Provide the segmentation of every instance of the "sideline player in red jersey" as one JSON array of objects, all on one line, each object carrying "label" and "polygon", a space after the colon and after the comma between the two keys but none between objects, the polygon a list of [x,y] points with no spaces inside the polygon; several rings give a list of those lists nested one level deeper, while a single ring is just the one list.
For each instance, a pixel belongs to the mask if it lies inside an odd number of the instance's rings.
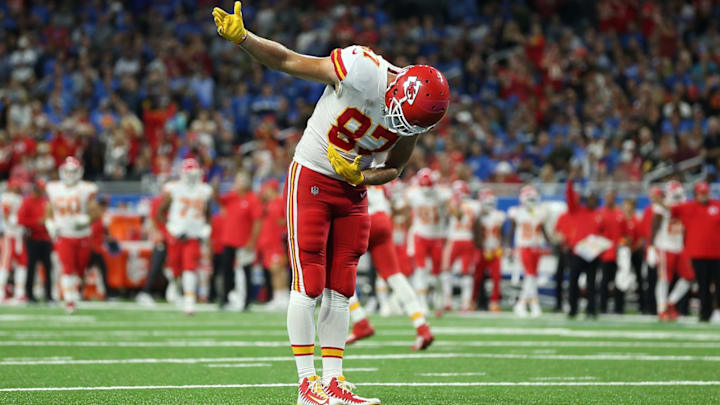
[{"label": "sideline player in red jersey", "polygon": [[100,217],[100,209],[95,199],[97,192],[97,186],[93,183],[82,181],[83,169],[79,161],[73,157],[68,157],[59,168],[59,175],[60,181],[54,181],[47,184],[46,189],[49,201],[46,224],[50,234],[56,236],[54,246],[62,267],[61,288],[67,312],[71,313],[75,312],[76,302],[80,299],[79,288],[80,280],[83,276],[89,262],[91,251],[90,241],[91,229],[90,224]]},{"label": "sideline player in red jersey", "polygon": [[[357,259],[367,250],[370,222],[367,207],[366,186],[384,184],[399,176],[410,157],[418,136],[436,125],[448,109],[450,92],[447,81],[441,73],[432,67],[419,65],[397,68],[367,48],[356,46],[333,50],[329,57],[320,58],[297,54],[278,43],[260,37],[246,30],[242,18],[240,2],[236,2],[233,15],[215,7],[213,15],[219,34],[238,45],[254,59],[270,68],[301,78],[323,83],[327,86],[307,124],[304,134],[297,146],[286,184],[287,217],[289,254],[294,277],[288,312],[288,329],[299,376],[298,404],[327,404],[332,402],[361,405],[380,404],[380,400],[358,397],[342,374],[342,358],[349,325],[348,302],[355,289]],[[314,310],[317,298],[323,294],[318,329],[323,360],[323,380],[317,377],[313,360],[315,336]],[[389,151],[386,161],[371,168],[375,153]]]},{"label": "sideline player in red jersey", "polygon": [[286,251],[283,241],[286,227],[284,214],[285,210],[284,200],[279,191],[279,182],[273,178],[265,182],[260,191],[260,197],[264,204],[264,209],[257,244],[257,255],[263,267],[270,272],[273,294],[273,298],[266,306],[271,309],[286,310],[289,302],[289,285],[287,268]]},{"label": "sideline player in red jersey", "polygon": [[490,189],[484,189],[477,195],[480,202],[480,212],[474,227],[475,241],[478,252],[478,260],[475,271],[475,285],[480,282],[479,288],[484,288],[484,276],[487,269],[492,281],[492,290],[489,308],[490,312],[500,312],[500,302],[501,262],[503,254],[502,243],[502,228],[507,218],[505,212],[497,209],[497,199]]},{"label": "sideline player in red jersey", "polygon": [[[402,306],[405,312],[410,318],[417,333],[416,340],[410,349],[414,350],[424,350],[433,342],[434,337],[422,311],[416,295],[406,276],[401,272],[401,268],[393,240],[393,225],[390,217],[391,207],[383,189],[379,187],[368,187],[369,212],[371,220],[369,243],[368,251],[379,277],[386,281]],[[347,340],[348,345],[356,341],[370,337],[374,334],[374,330],[367,317],[365,312],[357,298],[355,294],[350,300],[350,312],[353,323],[353,329]]]}]

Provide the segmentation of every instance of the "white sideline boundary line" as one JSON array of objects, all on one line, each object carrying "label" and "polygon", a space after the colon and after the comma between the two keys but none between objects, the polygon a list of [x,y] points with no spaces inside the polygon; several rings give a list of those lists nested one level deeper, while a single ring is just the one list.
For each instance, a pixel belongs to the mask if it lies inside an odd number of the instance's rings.
[{"label": "white sideline boundary line", "polygon": [[[659,355],[635,354],[564,355],[552,354],[474,353],[424,353],[422,354],[390,354],[368,355],[351,355],[345,356],[345,360],[403,360],[465,358],[503,359],[561,360],[604,361],[699,361],[720,362],[720,356]],[[284,362],[295,361],[291,356],[276,356],[274,357],[241,357],[219,358],[147,358],[113,359],[63,360],[13,361],[0,361],[0,366],[58,365],[154,364],[185,364],[218,363],[274,362]]]},{"label": "white sideline boundary line", "polygon": [[[536,387],[559,386],[716,386],[720,385],[720,381],[647,381],[627,382],[619,381],[617,382],[432,382],[422,383],[418,382],[396,383],[380,383],[376,382],[364,383],[357,383],[358,386],[396,387],[436,387],[440,386],[465,387]],[[33,387],[11,388],[1,388],[0,392],[31,392],[54,391],[119,391],[123,390],[196,389],[261,388],[274,388],[297,387],[296,383],[274,383],[272,384],[217,384],[195,385],[164,385],[130,386],[64,387]]]},{"label": "white sideline boundary line", "polygon": [[[228,341],[206,340],[177,340],[155,341],[103,341],[99,340],[85,341],[61,340],[0,340],[0,346],[30,346],[89,347],[160,347],[187,348],[208,347],[246,347],[285,348],[289,346],[287,340],[277,341]],[[720,348],[720,342],[633,342],[599,341],[464,341],[442,340],[433,344],[437,347],[476,347],[553,348],[578,347],[587,348],[670,348],[707,349]],[[409,341],[377,341],[364,341],[356,343],[354,347],[362,348],[405,347],[410,345]]]}]

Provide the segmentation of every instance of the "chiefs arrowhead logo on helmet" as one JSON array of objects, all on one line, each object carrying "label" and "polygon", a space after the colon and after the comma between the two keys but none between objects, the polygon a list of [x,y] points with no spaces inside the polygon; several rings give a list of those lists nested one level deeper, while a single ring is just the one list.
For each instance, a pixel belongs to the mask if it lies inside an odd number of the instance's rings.
[{"label": "chiefs arrowhead logo on helmet", "polygon": [[413,105],[418,93],[420,87],[420,83],[417,79],[417,76],[409,76],[403,85],[408,104]]}]

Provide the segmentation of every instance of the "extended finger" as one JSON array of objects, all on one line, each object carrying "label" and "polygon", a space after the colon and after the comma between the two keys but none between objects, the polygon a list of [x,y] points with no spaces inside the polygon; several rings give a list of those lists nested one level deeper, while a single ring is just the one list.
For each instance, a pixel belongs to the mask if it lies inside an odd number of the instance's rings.
[{"label": "extended finger", "polygon": [[241,15],[241,3],[240,1],[236,1],[234,4],[234,14],[237,15]]}]

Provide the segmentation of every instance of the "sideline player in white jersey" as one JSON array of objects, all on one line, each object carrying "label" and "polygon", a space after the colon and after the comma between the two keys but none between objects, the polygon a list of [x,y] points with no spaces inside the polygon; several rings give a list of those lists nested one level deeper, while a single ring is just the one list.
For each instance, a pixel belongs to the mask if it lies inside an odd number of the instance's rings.
[{"label": "sideline player in white jersey", "polygon": [[6,285],[12,268],[14,273],[14,292],[13,299],[14,303],[21,304],[27,301],[25,290],[27,277],[27,255],[23,238],[24,228],[18,224],[17,214],[23,199],[22,192],[23,183],[18,178],[11,178],[7,183],[7,188],[0,197],[0,207],[2,211],[3,231],[0,255],[0,303],[5,302]]},{"label": "sideline player in white jersey", "polygon": [[448,205],[449,221],[447,233],[447,240],[443,254],[442,273],[443,296],[445,308],[452,307],[452,285],[450,280],[454,266],[459,265],[461,276],[461,303],[460,310],[464,312],[471,310],[471,306],[473,286],[473,272],[478,254],[474,244],[473,225],[480,211],[480,207],[478,202],[469,198],[470,191],[466,182],[462,180],[457,180],[452,183],[452,196]]},{"label": "sideline player in white jersey", "polygon": [[500,312],[500,304],[501,261],[503,256],[502,239],[502,229],[507,217],[506,213],[497,209],[497,199],[490,189],[485,189],[480,191],[478,197],[480,204],[480,211],[478,219],[475,223],[475,240],[476,246],[479,250],[478,255],[478,262],[476,269],[475,280],[480,282],[479,288],[484,288],[483,282],[486,269],[489,273],[492,281],[492,289],[489,308],[491,312]]},{"label": "sideline player in white jersey", "polygon": [[442,281],[441,273],[442,269],[442,258],[446,229],[447,205],[451,195],[437,185],[436,174],[427,168],[423,168],[417,173],[415,180],[417,185],[409,190],[407,198],[412,210],[412,226],[415,268],[414,279],[415,288],[424,313],[428,313],[428,303],[427,298],[430,286],[434,286],[434,293],[436,298],[434,307],[441,315],[443,306]]},{"label": "sideline player in white jersey", "polygon": [[72,313],[76,311],[76,304],[80,299],[79,285],[89,261],[91,252],[90,238],[91,232],[90,224],[99,218],[101,214],[100,207],[95,199],[98,189],[94,183],[82,181],[83,169],[79,161],[73,157],[68,157],[59,168],[59,181],[49,182],[46,187],[46,191],[49,201],[46,217],[46,227],[50,235],[54,237],[54,247],[62,268],[62,274],[60,279],[61,289],[67,312]]},{"label": "sideline player in white jersey", "polygon": [[[368,209],[371,219],[369,243],[368,251],[370,255],[378,276],[387,282],[416,329],[417,336],[411,350],[424,350],[433,342],[434,337],[422,312],[416,295],[407,278],[402,272],[393,241],[393,225],[390,217],[391,207],[383,189],[378,186],[368,187]],[[353,329],[347,340],[348,345],[356,341],[370,337],[374,334],[374,330],[355,294],[350,300],[350,316],[354,324]]]},{"label": "sideline player in white jersey", "polygon": [[[287,205],[288,249],[293,275],[292,289],[287,319],[289,336],[299,376],[298,405],[338,403],[360,405],[380,404],[379,400],[360,397],[353,393],[354,388],[342,374],[342,359],[349,326],[348,302],[355,289],[357,260],[367,249],[370,222],[367,210],[366,186],[384,184],[398,177],[409,159],[419,135],[429,130],[441,120],[448,108],[450,92],[446,78],[435,68],[419,65],[398,69],[367,48],[356,46],[333,50],[329,57],[319,58],[298,54],[278,43],[260,37],[246,30],[243,23],[240,2],[236,2],[233,15],[215,7],[213,14],[219,34],[238,45],[254,59],[270,68],[301,78],[323,83],[327,86],[308,122],[289,169],[285,193]],[[323,379],[317,377],[314,365],[315,321],[314,314],[317,298],[323,294],[317,331],[319,336],[323,365]],[[383,165],[370,168],[374,153],[390,151]]]},{"label": "sideline player in white jersey", "polygon": [[212,187],[202,181],[203,172],[195,158],[186,158],[182,163],[180,181],[168,182],[163,189],[163,198],[157,213],[156,221],[165,224],[169,234],[167,252],[167,262],[173,273],[175,279],[181,278],[181,283],[184,297],[183,304],[183,309],[186,314],[190,315],[194,314],[198,281],[198,276],[197,272],[202,254],[202,244],[206,243],[210,234],[209,217],[209,202],[213,194]]},{"label": "sideline player in white jersey", "polygon": [[542,247],[548,239],[543,225],[546,221],[547,213],[539,204],[539,195],[536,189],[530,185],[526,185],[520,191],[519,197],[520,205],[509,208],[508,216],[511,220],[510,237],[514,237],[514,245],[524,270],[524,279],[520,296],[514,308],[515,314],[522,317],[527,316],[527,307],[529,304],[531,316],[536,317],[541,316],[541,310],[538,299],[538,289],[537,285],[538,265],[543,252]]},{"label": "sideline player in white jersey", "polygon": [[[660,204],[653,204],[653,218],[651,232],[651,246],[657,253],[657,264],[658,279],[655,291],[658,317],[662,321],[675,320],[679,315],[674,305],[688,292],[695,277],[689,258],[683,254],[685,228],[679,219],[671,217],[669,209],[686,201],[686,195],[682,184],[674,180],[665,183],[665,207]],[[669,284],[677,273],[679,277],[671,293],[668,295]]]}]

